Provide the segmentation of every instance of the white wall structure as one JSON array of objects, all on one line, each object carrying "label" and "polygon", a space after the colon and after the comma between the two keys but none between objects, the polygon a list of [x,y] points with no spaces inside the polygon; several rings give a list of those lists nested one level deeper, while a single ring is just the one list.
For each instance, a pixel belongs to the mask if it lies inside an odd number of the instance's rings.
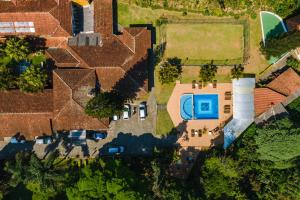
[{"label": "white wall structure", "polygon": [[232,144],[234,140],[252,124],[255,118],[254,101],[255,78],[241,78],[239,79],[234,79],[233,82],[233,118],[224,128],[224,148],[226,148]]}]

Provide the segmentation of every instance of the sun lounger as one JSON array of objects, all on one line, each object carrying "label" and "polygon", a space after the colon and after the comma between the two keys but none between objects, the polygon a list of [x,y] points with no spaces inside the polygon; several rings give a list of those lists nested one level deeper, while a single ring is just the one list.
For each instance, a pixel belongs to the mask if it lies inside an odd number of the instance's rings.
[{"label": "sun lounger", "polygon": [[217,80],[214,80],[213,83],[213,88],[217,88]]},{"label": "sun lounger", "polygon": [[231,92],[227,91],[226,93],[225,91],[225,100],[231,100],[232,97]]},{"label": "sun lounger", "polygon": [[192,89],[195,89],[196,87],[196,80],[193,80],[192,83]]}]

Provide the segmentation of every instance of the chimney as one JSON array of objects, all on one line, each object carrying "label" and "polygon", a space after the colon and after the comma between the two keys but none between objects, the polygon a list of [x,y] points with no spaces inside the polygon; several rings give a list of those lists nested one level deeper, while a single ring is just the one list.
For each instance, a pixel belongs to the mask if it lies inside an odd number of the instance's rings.
[{"label": "chimney", "polygon": [[94,0],[94,28],[96,33],[100,33],[103,38],[107,38],[112,36],[112,34],[114,34],[117,29],[116,14],[117,16],[117,9],[116,5],[117,5],[115,0]]}]

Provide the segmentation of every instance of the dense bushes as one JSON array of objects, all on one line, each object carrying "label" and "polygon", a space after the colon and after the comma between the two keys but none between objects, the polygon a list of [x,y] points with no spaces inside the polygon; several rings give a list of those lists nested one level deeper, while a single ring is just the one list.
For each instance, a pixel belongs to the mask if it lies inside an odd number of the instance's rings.
[{"label": "dense bushes", "polygon": [[47,75],[42,64],[46,59],[43,53],[39,51],[37,52],[31,52],[30,48],[30,44],[23,38],[12,37],[7,39],[4,44],[1,45],[0,50],[0,90],[6,90],[20,88],[21,91],[26,92],[38,92],[43,90],[46,85]]},{"label": "dense bushes", "polygon": [[233,16],[237,18],[242,15],[247,14],[251,16],[252,18],[256,17],[256,11],[259,9],[272,10],[280,16],[285,17],[292,14],[296,10],[300,7],[300,0],[292,0],[288,1],[282,0],[263,0],[265,1],[257,0],[134,0],[136,1],[128,0],[123,0],[129,2],[133,2],[140,6],[145,7],[150,7],[154,9],[159,8],[163,8],[173,10],[177,10],[191,12],[199,12],[205,15],[220,16],[229,15]]}]

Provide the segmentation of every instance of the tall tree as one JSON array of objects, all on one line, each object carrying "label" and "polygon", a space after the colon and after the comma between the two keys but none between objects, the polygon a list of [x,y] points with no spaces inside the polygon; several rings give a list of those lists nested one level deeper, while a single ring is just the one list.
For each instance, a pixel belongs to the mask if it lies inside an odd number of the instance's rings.
[{"label": "tall tree", "polygon": [[112,199],[119,200],[131,200],[142,199],[141,194],[137,190],[139,181],[133,172],[126,167],[123,163],[117,160],[112,160],[107,163],[100,161],[100,167],[96,162],[93,167],[93,165],[89,165],[83,168],[81,172],[79,180],[75,183],[73,187],[67,188],[67,196],[69,200],[95,199],[108,200]]},{"label": "tall tree", "polygon": [[205,192],[207,199],[241,199],[246,196],[240,191],[239,186],[239,176],[236,165],[232,159],[226,158],[220,158],[214,157],[206,160],[202,170],[203,176],[201,179]]},{"label": "tall tree", "polygon": [[210,82],[212,82],[216,75],[217,71],[217,66],[213,64],[213,61],[210,62],[212,63],[202,66],[201,68],[199,76],[201,80],[205,83]]},{"label": "tall tree", "polygon": [[27,186],[27,188],[33,192],[33,199],[46,199],[56,196],[58,192],[63,189],[61,187],[66,179],[60,170],[54,167],[54,162],[58,155],[58,152],[51,152],[48,156],[44,161],[40,160],[34,153],[18,153],[13,161],[6,162],[5,167],[6,171],[11,174],[10,184],[14,187],[21,183]]},{"label": "tall tree", "polygon": [[100,118],[98,119],[111,117],[115,114],[119,114],[122,112],[123,106],[123,102],[122,98],[117,95],[116,93],[112,92],[104,92],[98,94],[88,102],[85,108],[85,112],[89,115],[93,117]]},{"label": "tall tree", "polygon": [[160,66],[159,73],[159,81],[163,84],[168,84],[173,82],[180,77],[181,71],[181,60],[176,59],[172,58],[174,59],[167,59],[170,60],[165,62]]},{"label": "tall tree", "polygon": [[25,72],[21,74],[18,81],[18,85],[21,91],[25,92],[29,92],[33,93],[35,92],[39,92],[43,90],[46,84],[47,78],[47,74],[44,69],[43,70],[41,66],[35,66],[31,65],[33,66],[28,67]]},{"label": "tall tree", "polygon": [[231,75],[232,79],[238,79],[242,77],[243,75],[244,68],[241,64],[237,66],[236,64],[231,70]]},{"label": "tall tree", "polygon": [[266,39],[265,44],[263,43],[261,43],[260,48],[261,52],[264,54],[267,59],[269,59],[273,56],[274,57],[279,57],[288,52],[300,46],[300,31],[292,31],[285,33],[278,37]]}]

